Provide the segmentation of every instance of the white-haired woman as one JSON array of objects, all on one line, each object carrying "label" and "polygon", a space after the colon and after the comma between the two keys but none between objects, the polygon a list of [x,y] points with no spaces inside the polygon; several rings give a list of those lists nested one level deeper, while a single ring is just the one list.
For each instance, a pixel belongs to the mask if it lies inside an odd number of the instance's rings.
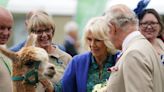
[{"label": "white-haired woman", "polygon": [[93,89],[94,85],[101,83],[103,83],[109,78],[110,74],[109,72],[108,74],[107,68],[112,67],[115,63],[115,55],[116,51],[114,47],[109,40],[108,34],[110,30],[108,26],[108,24],[105,20],[104,17],[95,17],[97,18],[92,18],[88,23],[85,28],[83,36],[84,45],[88,50],[88,52],[75,56],[72,60],[67,67],[61,82],[62,84],[62,92],[91,92]]}]

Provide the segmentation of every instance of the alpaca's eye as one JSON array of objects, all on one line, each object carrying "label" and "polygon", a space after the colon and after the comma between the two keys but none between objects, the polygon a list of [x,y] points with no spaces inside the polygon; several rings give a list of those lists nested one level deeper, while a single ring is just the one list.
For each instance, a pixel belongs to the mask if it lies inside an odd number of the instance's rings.
[{"label": "alpaca's eye", "polygon": [[29,61],[25,63],[25,66],[29,67],[33,67],[34,63],[33,61]]},{"label": "alpaca's eye", "polygon": [[33,68],[35,65],[35,67],[39,65],[41,62],[42,61],[33,60],[30,60],[26,61],[26,63],[24,65],[29,68]]}]

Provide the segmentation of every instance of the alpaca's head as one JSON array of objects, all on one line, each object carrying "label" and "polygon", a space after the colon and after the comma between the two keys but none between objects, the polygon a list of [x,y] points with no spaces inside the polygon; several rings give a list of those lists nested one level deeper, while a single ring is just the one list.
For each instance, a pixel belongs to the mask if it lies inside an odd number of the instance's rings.
[{"label": "alpaca's head", "polygon": [[55,68],[53,64],[49,63],[49,58],[47,53],[44,49],[37,47],[34,46],[30,43],[35,43],[32,41],[35,41],[36,37],[33,36],[35,35],[30,35],[28,40],[27,41],[26,45],[18,52],[13,52],[8,50],[1,47],[0,46],[0,51],[8,57],[13,61],[13,76],[23,77],[24,76],[26,77],[25,81],[26,83],[26,80],[31,81],[35,81],[40,79],[44,77],[52,78],[55,74]]},{"label": "alpaca's head", "polygon": [[22,48],[17,54],[21,63],[20,62],[20,66],[24,72],[27,72],[36,68],[38,68],[38,73],[46,77],[52,78],[54,76],[55,72],[55,68],[53,64],[49,63],[49,58],[47,52],[43,49],[38,47],[28,46],[29,47]]}]

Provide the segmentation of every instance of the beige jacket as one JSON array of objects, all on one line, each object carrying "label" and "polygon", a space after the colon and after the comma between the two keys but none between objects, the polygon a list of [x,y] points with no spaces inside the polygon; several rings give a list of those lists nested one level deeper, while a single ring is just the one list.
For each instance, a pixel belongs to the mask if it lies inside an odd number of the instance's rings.
[{"label": "beige jacket", "polygon": [[13,86],[11,78],[12,66],[11,60],[2,54],[0,52],[0,92],[13,92]]},{"label": "beige jacket", "polygon": [[128,47],[116,64],[117,68],[118,66],[118,71],[112,72],[108,82],[107,92],[164,92],[164,69],[163,71],[164,66],[160,61],[158,55],[155,50],[149,42],[141,35],[132,39],[130,43],[128,43]]},{"label": "beige jacket", "polygon": [[66,67],[69,62],[72,58],[70,55],[65,52],[61,50],[56,46],[56,47],[55,51],[51,54],[49,54],[50,62],[55,65],[56,74],[55,75],[52,81],[55,83],[59,82],[62,77]]}]

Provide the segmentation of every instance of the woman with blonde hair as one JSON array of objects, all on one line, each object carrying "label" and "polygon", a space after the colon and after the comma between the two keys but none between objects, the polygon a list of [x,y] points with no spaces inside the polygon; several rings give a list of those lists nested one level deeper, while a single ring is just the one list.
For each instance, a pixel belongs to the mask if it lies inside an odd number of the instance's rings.
[{"label": "woman with blonde hair", "polygon": [[110,75],[111,74],[107,72],[107,68],[112,67],[115,63],[115,55],[116,51],[114,47],[111,43],[108,36],[108,32],[111,30],[108,28],[108,24],[105,20],[104,17],[97,17],[93,18],[89,21],[84,30],[83,39],[84,45],[85,47],[88,51],[82,54],[75,56],[72,60],[67,67],[61,82],[62,84],[62,92],[91,92],[93,89],[94,85],[106,82]]}]

